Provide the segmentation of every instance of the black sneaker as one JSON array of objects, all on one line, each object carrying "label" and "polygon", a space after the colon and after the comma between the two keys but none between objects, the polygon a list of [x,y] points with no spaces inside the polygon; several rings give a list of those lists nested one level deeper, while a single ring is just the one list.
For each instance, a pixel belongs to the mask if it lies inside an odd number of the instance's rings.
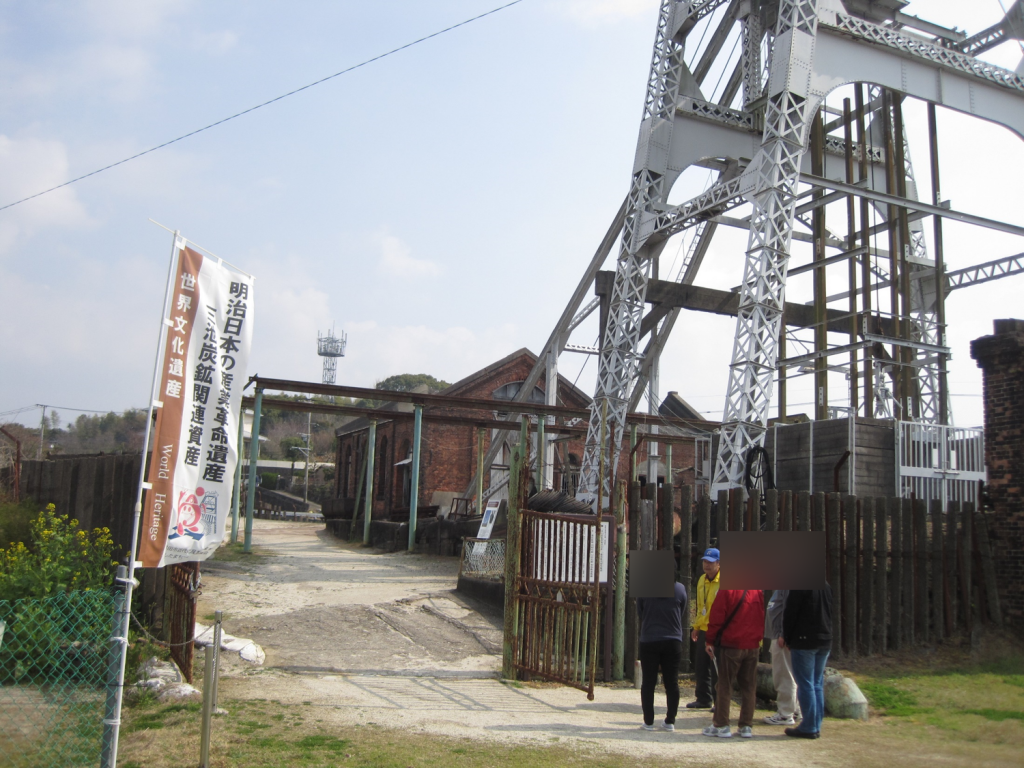
[{"label": "black sneaker", "polygon": [[712,709],[713,705],[710,703],[704,703],[697,701],[693,701],[686,704],[684,708],[691,709]]},{"label": "black sneaker", "polygon": [[814,732],[801,731],[797,728],[785,728],[784,732],[786,736],[798,738],[811,739],[815,739],[820,738],[820,733]]}]

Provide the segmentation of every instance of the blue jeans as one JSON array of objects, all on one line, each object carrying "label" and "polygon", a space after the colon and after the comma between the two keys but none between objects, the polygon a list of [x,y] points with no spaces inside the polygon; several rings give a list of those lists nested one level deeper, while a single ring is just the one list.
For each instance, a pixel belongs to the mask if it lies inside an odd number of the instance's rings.
[{"label": "blue jeans", "polygon": [[824,670],[831,648],[820,648],[807,650],[791,649],[793,675],[797,685],[797,696],[801,709],[803,718],[797,729],[802,732],[819,733],[824,715],[824,703],[823,680]]}]

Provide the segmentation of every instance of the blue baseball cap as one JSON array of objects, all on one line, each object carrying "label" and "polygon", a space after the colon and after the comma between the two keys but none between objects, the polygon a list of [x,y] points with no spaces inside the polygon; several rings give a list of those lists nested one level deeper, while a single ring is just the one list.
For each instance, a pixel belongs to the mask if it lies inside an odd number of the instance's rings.
[{"label": "blue baseball cap", "polygon": [[720,551],[716,548],[708,548],[705,552],[702,559],[710,562],[718,562],[720,558]]}]

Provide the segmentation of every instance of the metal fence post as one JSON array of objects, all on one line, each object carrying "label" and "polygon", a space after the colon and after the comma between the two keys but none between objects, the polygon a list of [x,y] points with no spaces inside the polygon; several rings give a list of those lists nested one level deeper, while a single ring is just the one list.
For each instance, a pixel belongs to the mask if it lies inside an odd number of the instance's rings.
[{"label": "metal fence post", "polygon": [[[120,659],[122,651],[120,632],[123,625],[123,616],[125,597],[121,590],[117,589],[114,594],[114,604],[107,677],[107,691],[103,724],[101,760],[101,768],[115,768],[116,755],[114,750],[119,722],[117,715],[117,693],[123,686],[123,680],[119,680],[120,672]],[[118,566],[117,575],[121,578],[126,578],[127,570],[124,566]],[[2,631],[0,631],[0,639],[2,639]]]},{"label": "metal fence post", "polygon": [[263,392],[262,388],[257,388],[255,397],[253,421],[251,430],[250,451],[250,460],[246,506],[246,515],[245,519],[243,553],[251,553],[253,517],[257,480],[260,423]]},{"label": "metal fence post", "polygon": [[212,645],[207,645],[205,649],[204,682],[203,689],[203,700],[201,720],[201,730],[200,761],[199,768],[209,768],[210,731],[211,725],[214,671],[214,654]]},{"label": "metal fence post", "polygon": [[626,598],[627,536],[625,521],[628,485],[625,480],[619,480],[618,484],[619,490],[616,497],[615,515],[616,519],[616,555],[613,634],[612,680],[622,680],[624,676],[624,666]]},{"label": "metal fence post", "polygon": [[423,406],[419,404],[414,404],[414,420],[413,451],[410,484],[410,505],[408,551],[412,552],[415,548],[418,517],[419,483],[421,452]]}]

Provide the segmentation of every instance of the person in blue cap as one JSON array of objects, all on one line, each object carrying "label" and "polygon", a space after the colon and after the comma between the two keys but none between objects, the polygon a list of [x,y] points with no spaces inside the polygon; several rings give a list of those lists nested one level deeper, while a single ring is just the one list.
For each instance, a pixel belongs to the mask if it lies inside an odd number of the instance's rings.
[{"label": "person in blue cap", "polygon": [[706,632],[708,628],[712,606],[717,595],[720,581],[720,551],[713,547],[707,549],[702,558],[704,574],[700,577],[696,589],[696,612],[691,632],[691,637],[697,649],[695,656],[695,700],[685,705],[690,709],[712,709],[717,682],[717,671],[713,662],[704,651]]}]

